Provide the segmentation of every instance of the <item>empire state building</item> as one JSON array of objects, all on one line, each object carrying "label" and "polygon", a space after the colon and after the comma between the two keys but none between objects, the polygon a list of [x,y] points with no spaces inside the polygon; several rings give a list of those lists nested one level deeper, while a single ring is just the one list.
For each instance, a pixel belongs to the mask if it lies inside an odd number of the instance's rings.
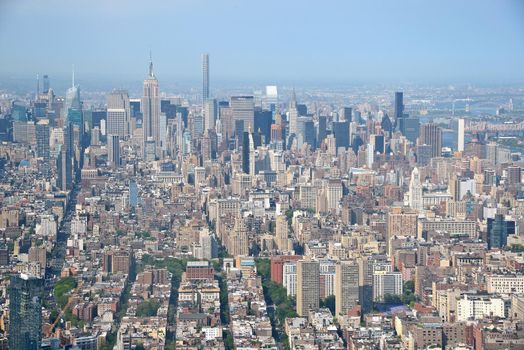
[{"label": "empire state building", "polygon": [[144,148],[144,153],[146,150],[146,143],[151,140],[155,142],[155,153],[158,157],[160,148],[160,107],[159,88],[158,81],[154,74],[152,60],[150,60],[149,69],[149,74],[144,81],[143,96],[141,100],[141,110],[143,117]]}]

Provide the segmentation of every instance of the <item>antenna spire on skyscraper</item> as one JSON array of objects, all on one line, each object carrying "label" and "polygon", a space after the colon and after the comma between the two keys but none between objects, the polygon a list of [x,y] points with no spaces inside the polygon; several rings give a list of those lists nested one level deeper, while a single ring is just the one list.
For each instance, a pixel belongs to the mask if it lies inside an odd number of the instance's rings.
[{"label": "antenna spire on skyscraper", "polygon": [[149,73],[149,77],[153,78],[154,77],[153,66],[152,57],[152,53],[150,49],[150,56]]},{"label": "antenna spire on skyscraper", "polygon": [[75,68],[73,63],[72,65],[72,87],[76,86],[75,85]]}]

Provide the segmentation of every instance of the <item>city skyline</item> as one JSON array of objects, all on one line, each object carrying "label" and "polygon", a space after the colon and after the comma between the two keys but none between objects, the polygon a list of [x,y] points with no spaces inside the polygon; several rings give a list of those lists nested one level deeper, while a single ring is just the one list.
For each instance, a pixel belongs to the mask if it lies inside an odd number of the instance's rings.
[{"label": "city skyline", "polygon": [[[317,82],[330,83],[401,82],[477,82],[508,83],[522,81],[524,54],[523,26],[524,5],[516,1],[489,2],[485,1],[466,1],[456,4],[450,1],[426,2],[424,6],[412,1],[392,4],[388,2],[334,2],[329,4],[301,6],[299,2],[249,4],[233,1],[218,4],[204,1],[182,2],[161,6],[135,2],[127,3],[77,2],[74,8],[65,6],[62,0],[44,4],[32,1],[8,2],[1,4],[0,38],[9,49],[0,59],[0,77],[31,77],[42,72],[61,80],[69,75],[68,68],[74,62],[80,77],[93,79],[138,80],[144,77],[143,64],[152,49],[158,76],[167,81],[182,82],[199,81],[201,69],[198,56],[209,51],[213,58],[213,83],[240,81],[264,82],[281,81],[298,84]],[[43,17],[47,18],[46,29],[58,39],[41,41],[34,36]],[[147,15],[159,19],[145,30],[138,23]],[[108,32],[121,39],[117,45],[111,40],[103,40]],[[252,15],[269,20],[255,23],[251,19]],[[194,21],[206,21],[206,27],[194,26]],[[24,19],[24,26],[14,25]],[[512,55],[504,55],[510,47]],[[173,41],[179,45],[167,45]]]},{"label": "city skyline", "polygon": [[396,350],[427,349],[459,350],[524,349],[524,77],[523,2],[509,0],[491,1],[330,1],[324,3],[226,0],[218,1],[125,1],[6,0],[0,3],[0,88],[0,349],[25,350],[239,350]]}]

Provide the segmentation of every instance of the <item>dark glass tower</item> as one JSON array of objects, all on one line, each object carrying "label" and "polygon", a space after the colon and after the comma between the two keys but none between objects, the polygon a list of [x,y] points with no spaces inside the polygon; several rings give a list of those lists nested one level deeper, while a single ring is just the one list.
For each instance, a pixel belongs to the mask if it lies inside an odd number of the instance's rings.
[{"label": "dark glass tower", "polygon": [[16,350],[27,350],[40,349],[41,337],[41,325],[42,319],[41,315],[42,301],[44,286],[42,279],[24,274],[12,276],[9,289],[10,307],[9,349]]},{"label": "dark glass tower", "polygon": [[318,124],[317,144],[320,145],[325,138],[327,133],[326,128],[327,130],[327,121],[325,116],[319,116],[318,123]]},{"label": "dark glass tower", "polygon": [[496,214],[494,219],[488,218],[487,222],[488,242],[488,249],[497,248],[504,248],[507,244],[507,236],[515,233],[515,221],[506,221],[504,215],[500,214]]},{"label": "dark glass tower", "polygon": [[403,117],[404,109],[403,96],[403,92],[395,92],[394,110],[394,114],[395,120],[397,120]]},{"label": "dark glass tower", "polygon": [[247,132],[243,132],[242,143],[242,170],[245,174],[249,174],[250,172],[250,160],[249,137],[249,133]]},{"label": "dark glass tower", "polygon": [[333,134],[334,134],[336,141],[336,148],[342,147],[347,148],[350,146],[349,137],[349,122],[347,121],[342,121],[340,122],[333,122],[332,125]]}]

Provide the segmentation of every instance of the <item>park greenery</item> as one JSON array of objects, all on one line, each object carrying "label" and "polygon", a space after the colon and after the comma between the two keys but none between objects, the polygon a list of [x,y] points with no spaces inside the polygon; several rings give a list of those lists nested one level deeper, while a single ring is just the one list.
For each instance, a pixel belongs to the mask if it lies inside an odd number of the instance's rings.
[{"label": "park greenery", "polygon": [[160,303],[155,299],[151,299],[144,301],[137,306],[136,312],[136,316],[141,317],[147,317],[156,316],[158,310],[160,306]]},{"label": "park greenery", "polygon": [[404,283],[403,291],[403,295],[396,295],[388,294],[384,295],[384,304],[391,305],[396,305],[403,304],[413,306],[417,300],[417,296],[415,294],[414,285],[414,281],[408,281]]},{"label": "park greenery", "polygon": [[76,280],[72,277],[66,277],[61,279],[55,284],[53,292],[56,301],[58,305],[62,308],[66,305],[68,301],[69,294],[75,287],[76,289],[77,284]]},{"label": "park greenery", "polygon": [[295,300],[287,295],[286,289],[281,285],[275,282],[270,279],[270,260],[265,258],[256,259],[257,272],[262,278],[264,294],[267,304],[275,304],[275,314],[279,322],[282,324],[287,317],[297,317],[297,314],[295,310]]}]

